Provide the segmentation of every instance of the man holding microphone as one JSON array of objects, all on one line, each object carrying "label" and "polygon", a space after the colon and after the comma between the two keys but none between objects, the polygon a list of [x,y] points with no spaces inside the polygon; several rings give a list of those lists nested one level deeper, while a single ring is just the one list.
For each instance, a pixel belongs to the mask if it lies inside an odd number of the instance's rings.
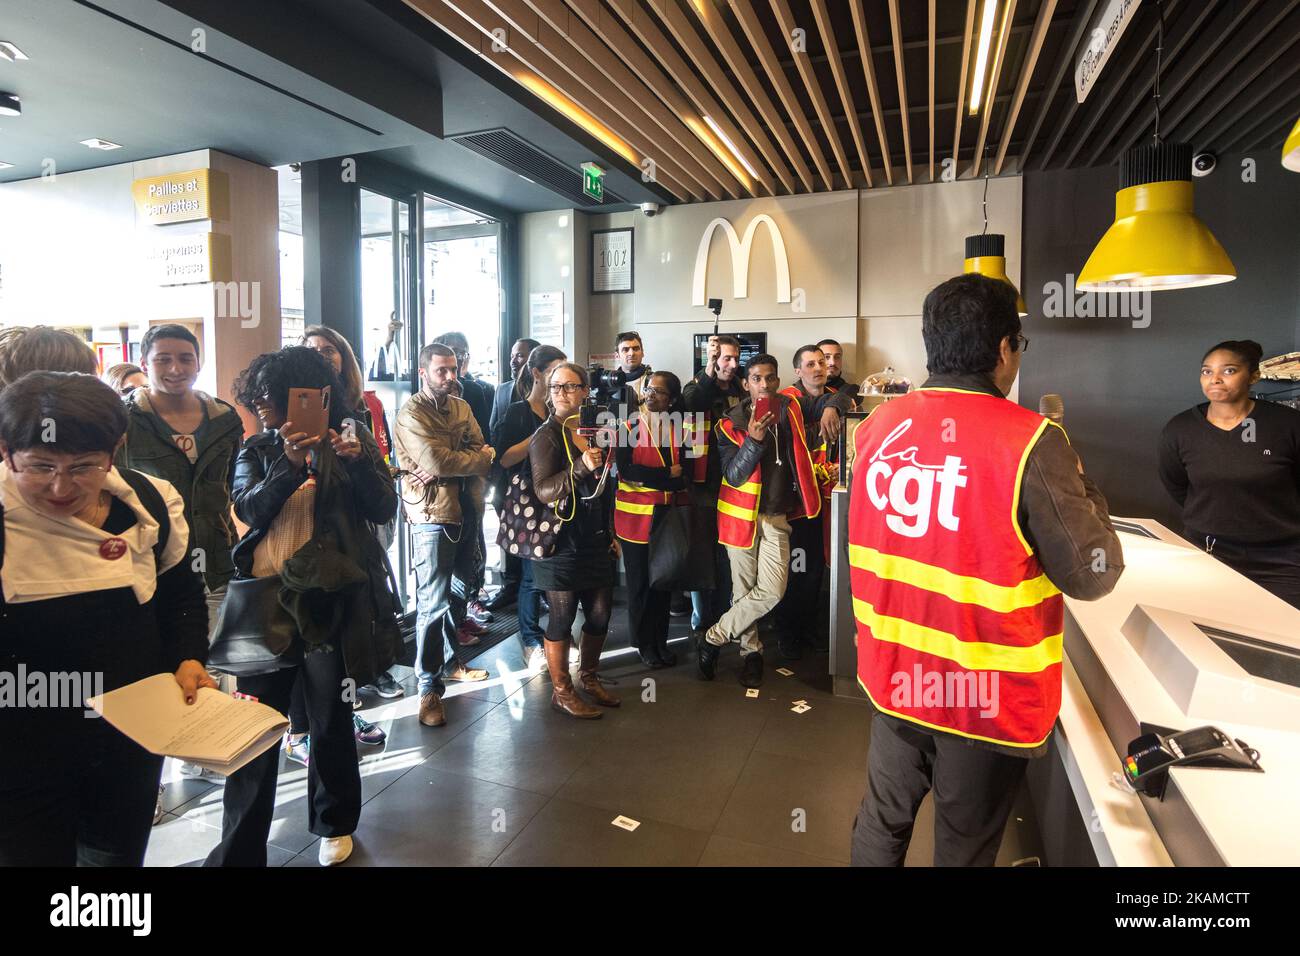
[{"label": "man holding microphone", "polygon": [[848,521],[850,577],[857,633],[858,679],[873,704],[867,790],[855,822],[851,857],[854,865],[899,866],[906,855],[918,806],[929,790],[935,795],[935,865],[993,865],[1028,759],[1045,755],[1061,702],[1063,595],[1095,601],[1113,589],[1124,567],[1104,496],[1087,477],[1062,428],[1006,399],[1026,347],[1011,286],[975,273],[952,278],[928,293],[922,311],[929,380],[918,390],[883,405],[858,428]]}]

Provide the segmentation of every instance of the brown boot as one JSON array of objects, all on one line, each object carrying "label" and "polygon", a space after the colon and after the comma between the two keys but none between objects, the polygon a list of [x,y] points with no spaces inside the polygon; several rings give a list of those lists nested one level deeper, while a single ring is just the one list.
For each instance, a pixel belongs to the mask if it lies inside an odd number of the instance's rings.
[{"label": "brown boot", "polygon": [[437,693],[431,691],[421,696],[419,704],[419,721],[422,725],[430,727],[440,727],[446,724],[445,708],[442,700]]},{"label": "brown boot", "polygon": [[582,688],[597,704],[608,707],[618,707],[622,703],[619,698],[611,694],[601,685],[597,676],[597,670],[602,649],[606,639],[605,635],[592,635],[584,631],[581,638],[580,653],[579,681]]},{"label": "brown boot", "polygon": [[544,645],[548,670],[553,684],[552,708],[578,718],[593,719],[602,717],[602,712],[589,704],[576,694],[570,674],[568,656],[569,640],[556,641],[546,640]]}]

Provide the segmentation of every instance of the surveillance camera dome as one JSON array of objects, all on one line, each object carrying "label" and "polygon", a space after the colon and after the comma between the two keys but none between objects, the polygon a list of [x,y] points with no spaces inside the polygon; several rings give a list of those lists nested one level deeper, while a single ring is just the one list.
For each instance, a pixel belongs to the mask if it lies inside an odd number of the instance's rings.
[{"label": "surveillance camera dome", "polygon": [[1202,177],[1210,174],[1215,168],[1217,164],[1217,158],[1215,154],[1211,152],[1204,152],[1196,154],[1193,158],[1192,167],[1192,172],[1194,176]]},{"label": "surveillance camera dome", "polygon": [[652,202],[645,202],[640,204],[640,208],[643,214],[648,217],[653,217],[657,215],[662,208],[660,204]]}]

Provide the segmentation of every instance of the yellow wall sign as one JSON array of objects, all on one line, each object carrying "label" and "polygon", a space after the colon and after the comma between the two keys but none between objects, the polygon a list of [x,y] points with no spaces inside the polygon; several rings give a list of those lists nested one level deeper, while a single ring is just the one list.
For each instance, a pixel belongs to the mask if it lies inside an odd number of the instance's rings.
[{"label": "yellow wall sign", "polygon": [[200,169],[135,180],[132,189],[139,221],[154,224],[162,224],[203,220],[227,220],[229,216],[229,195],[228,176],[223,172],[207,169]]}]

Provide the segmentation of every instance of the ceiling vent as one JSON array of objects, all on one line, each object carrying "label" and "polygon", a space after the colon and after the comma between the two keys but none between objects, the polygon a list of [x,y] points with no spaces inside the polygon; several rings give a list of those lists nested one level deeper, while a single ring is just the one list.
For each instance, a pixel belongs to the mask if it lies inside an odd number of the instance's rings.
[{"label": "ceiling vent", "polygon": [[603,203],[597,202],[584,195],[581,189],[582,175],[578,167],[563,163],[529,143],[509,130],[501,128],[447,137],[530,180],[564,197],[580,208],[595,208],[629,203],[626,199],[606,187]]}]

